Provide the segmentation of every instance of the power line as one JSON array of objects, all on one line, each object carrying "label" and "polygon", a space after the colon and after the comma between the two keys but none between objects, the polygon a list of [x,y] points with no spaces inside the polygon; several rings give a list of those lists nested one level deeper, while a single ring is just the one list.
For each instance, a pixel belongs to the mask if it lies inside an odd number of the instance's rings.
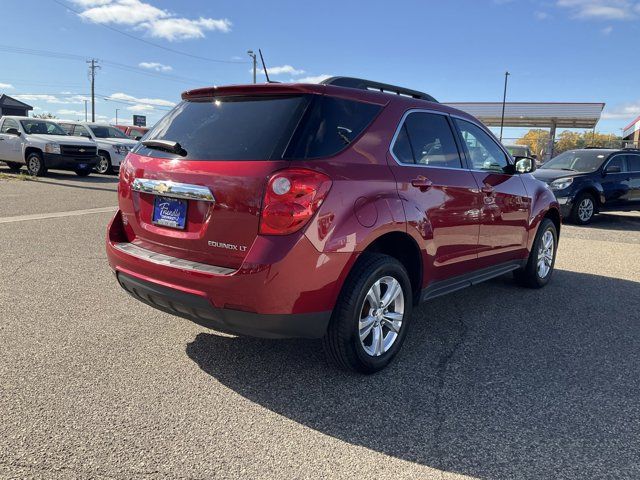
[{"label": "power line", "polygon": [[[244,61],[224,60],[201,56],[178,50],[155,43],[136,36],[108,25],[100,23],[98,25],[130,38],[166,51],[192,58],[205,61],[217,63],[236,64],[247,64],[248,62]],[[81,12],[70,7],[60,0],[52,0],[53,2],[78,15],[81,15]]]},{"label": "power line", "polygon": [[[148,71],[137,67],[100,59],[102,63],[117,69],[170,81],[176,81],[180,83],[190,83],[204,84],[211,83],[206,81],[157,72]],[[87,58],[79,55],[45,50],[32,49],[20,47],[16,47],[5,45],[0,45],[0,52],[23,54],[51,58],[57,58],[69,60],[85,62]]]}]

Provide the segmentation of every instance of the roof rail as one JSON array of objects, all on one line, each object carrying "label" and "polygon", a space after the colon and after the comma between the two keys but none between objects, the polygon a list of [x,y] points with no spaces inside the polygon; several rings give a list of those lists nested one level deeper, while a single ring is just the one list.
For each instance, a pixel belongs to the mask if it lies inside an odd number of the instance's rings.
[{"label": "roof rail", "polygon": [[321,82],[321,84],[352,88],[364,90],[377,91],[412,97],[413,98],[420,99],[432,102],[438,103],[437,100],[430,95],[426,93],[397,86],[368,80],[350,77],[335,76],[337,77],[331,77]]}]

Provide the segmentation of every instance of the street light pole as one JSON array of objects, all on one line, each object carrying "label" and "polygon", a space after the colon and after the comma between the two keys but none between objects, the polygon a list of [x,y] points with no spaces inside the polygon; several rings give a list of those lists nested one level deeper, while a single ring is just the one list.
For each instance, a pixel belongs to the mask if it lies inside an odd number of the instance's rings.
[{"label": "street light pole", "polygon": [[247,53],[252,59],[253,61],[253,83],[256,84],[257,82],[257,57],[255,53],[251,50],[248,50]]},{"label": "street light pole", "polygon": [[118,113],[119,109],[117,108],[115,109],[116,115],[116,125],[118,125]]},{"label": "street light pole", "polygon": [[506,99],[508,80],[510,73],[507,71],[505,74],[504,92],[503,96],[502,109],[501,123],[500,132],[500,141],[502,142],[503,135],[504,121],[506,103]]}]

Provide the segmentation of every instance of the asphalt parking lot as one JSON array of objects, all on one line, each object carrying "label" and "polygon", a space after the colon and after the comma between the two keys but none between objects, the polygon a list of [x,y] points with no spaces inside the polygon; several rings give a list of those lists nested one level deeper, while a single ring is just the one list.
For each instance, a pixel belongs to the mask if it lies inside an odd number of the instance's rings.
[{"label": "asphalt parking lot", "polygon": [[[69,172],[52,172],[52,176],[32,181],[0,178],[0,478],[394,478],[480,478],[484,479],[551,478],[640,478],[640,214],[608,214],[599,216],[591,227],[563,226],[554,280],[546,289],[536,291],[517,288],[508,276],[435,300],[418,309],[410,335],[397,361],[387,370],[368,378],[335,371],[325,363],[320,342],[297,340],[270,341],[222,335],[155,310],[132,299],[118,287],[106,263],[103,242],[106,225],[116,204],[116,178],[95,176],[80,178]],[[14,178],[3,165],[0,173]]]}]

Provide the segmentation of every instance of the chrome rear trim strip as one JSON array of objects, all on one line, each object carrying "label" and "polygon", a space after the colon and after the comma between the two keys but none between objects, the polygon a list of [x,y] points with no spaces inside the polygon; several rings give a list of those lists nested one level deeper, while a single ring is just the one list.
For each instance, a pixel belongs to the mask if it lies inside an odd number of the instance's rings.
[{"label": "chrome rear trim strip", "polygon": [[173,182],[171,181],[155,180],[140,178],[135,178],[131,187],[135,191],[168,197],[181,199],[205,201],[214,203],[215,199],[211,191],[208,187],[197,185]]},{"label": "chrome rear trim strip", "polygon": [[208,274],[227,275],[234,273],[236,270],[229,268],[200,263],[174,257],[154,252],[130,243],[123,243],[114,244],[115,248],[129,255],[160,265]]}]

